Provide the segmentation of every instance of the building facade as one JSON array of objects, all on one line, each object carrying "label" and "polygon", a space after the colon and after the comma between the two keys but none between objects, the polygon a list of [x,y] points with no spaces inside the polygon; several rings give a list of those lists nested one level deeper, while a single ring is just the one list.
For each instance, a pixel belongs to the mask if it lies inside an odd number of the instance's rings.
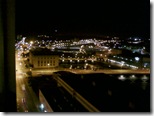
[{"label": "building facade", "polygon": [[36,51],[38,50],[34,51],[36,50],[30,52],[29,60],[31,65],[33,65],[33,68],[47,68],[58,67],[59,65],[59,55],[54,52],[53,52],[49,50],[43,49],[45,50]]}]

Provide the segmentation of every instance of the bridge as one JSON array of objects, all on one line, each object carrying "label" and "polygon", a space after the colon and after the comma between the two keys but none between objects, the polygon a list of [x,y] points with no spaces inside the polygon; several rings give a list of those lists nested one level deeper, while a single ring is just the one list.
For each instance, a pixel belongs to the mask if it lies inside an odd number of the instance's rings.
[{"label": "bridge", "polygon": [[54,69],[48,68],[44,69],[43,68],[39,69],[34,69],[30,70],[32,71],[32,76],[35,76],[33,77],[40,75],[50,75],[54,73],[54,72],[61,71],[66,71],[71,72],[77,74],[86,74],[97,73],[112,74],[150,74],[150,70],[138,70],[137,68],[137,70],[121,69],[112,69],[96,70],[97,71],[92,70],[88,70],[74,69],[64,69],[66,68],[62,69],[63,68],[59,69]]},{"label": "bridge", "polygon": [[64,81],[60,78],[58,74],[53,74],[54,79],[56,80],[59,85],[65,88],[65,90],[69,92],[72,96],[76,98],[76,100],[80,102],[89,112],[101,112],[99,110],[88,101],[76,91]]},{"label": "bridge", "polygon": [[136,70],[122,69],[111,69],[113,70],[108,69],[104,70],[106,69],[102,70],[95,70],[97,71],[91,70],[78,70],[80,69],[74,70],[75,69],[71,70],[71,69],[67,71],[69,71],[76,74],[83,74],[94,73],[98,73],[113,74],[150,74],[150,70]]}]

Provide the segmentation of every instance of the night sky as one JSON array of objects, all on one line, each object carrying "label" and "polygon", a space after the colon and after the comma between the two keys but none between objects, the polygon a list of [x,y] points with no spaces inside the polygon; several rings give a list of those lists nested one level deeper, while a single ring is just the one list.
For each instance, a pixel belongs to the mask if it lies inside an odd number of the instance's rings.
[{"label": "night sky", "polygon": [[112,1],[108,0],[108,3],[103,0],[98,2],[94,0],[86,2],[87,1],[72,0],[68,1],[50,0],[16,0],[16,30],[17,34],[48,34],[52,35],[56,32],[53,30],[57,30],[56,34],[57,33],[63,33],[70,34],[74,33],[81,34],[97,34],[104,35],[127,36],[136,36],[150,38],[150,1],[146,0],[117,0]]}]

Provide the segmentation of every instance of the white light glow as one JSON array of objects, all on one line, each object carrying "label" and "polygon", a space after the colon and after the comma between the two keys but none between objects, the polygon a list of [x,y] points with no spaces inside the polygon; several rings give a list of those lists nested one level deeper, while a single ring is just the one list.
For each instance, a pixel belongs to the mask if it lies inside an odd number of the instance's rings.
[{"label": "white light glow", "polygon": [[118,79],[123,81],[124,80],[127,78],[123,76],[125,75],[120,75],[118,78]]}]

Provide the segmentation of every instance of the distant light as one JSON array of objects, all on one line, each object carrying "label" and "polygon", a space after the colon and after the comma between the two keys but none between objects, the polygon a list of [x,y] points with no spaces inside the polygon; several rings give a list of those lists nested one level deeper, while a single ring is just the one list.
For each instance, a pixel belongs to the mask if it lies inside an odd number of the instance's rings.
[{"label": "distant light", "polygon": [[124,65],[125,62],[123,61],[121,61],[121,65]]},{"label": "distant light", "polygon": [[44,106],[42,103],[40,106],[43,110]]},{"label": "distant light", "polygon": [[33,44],[33,41],[30,41],[31,44]]},{"label": "distant light", "polygon": [[71,64],[70,69],[72,69],[72,65]]},{"label": "distant light", "polygon": [[141,59],[139,57],[135,57],[135,60],[138,61]]}]

